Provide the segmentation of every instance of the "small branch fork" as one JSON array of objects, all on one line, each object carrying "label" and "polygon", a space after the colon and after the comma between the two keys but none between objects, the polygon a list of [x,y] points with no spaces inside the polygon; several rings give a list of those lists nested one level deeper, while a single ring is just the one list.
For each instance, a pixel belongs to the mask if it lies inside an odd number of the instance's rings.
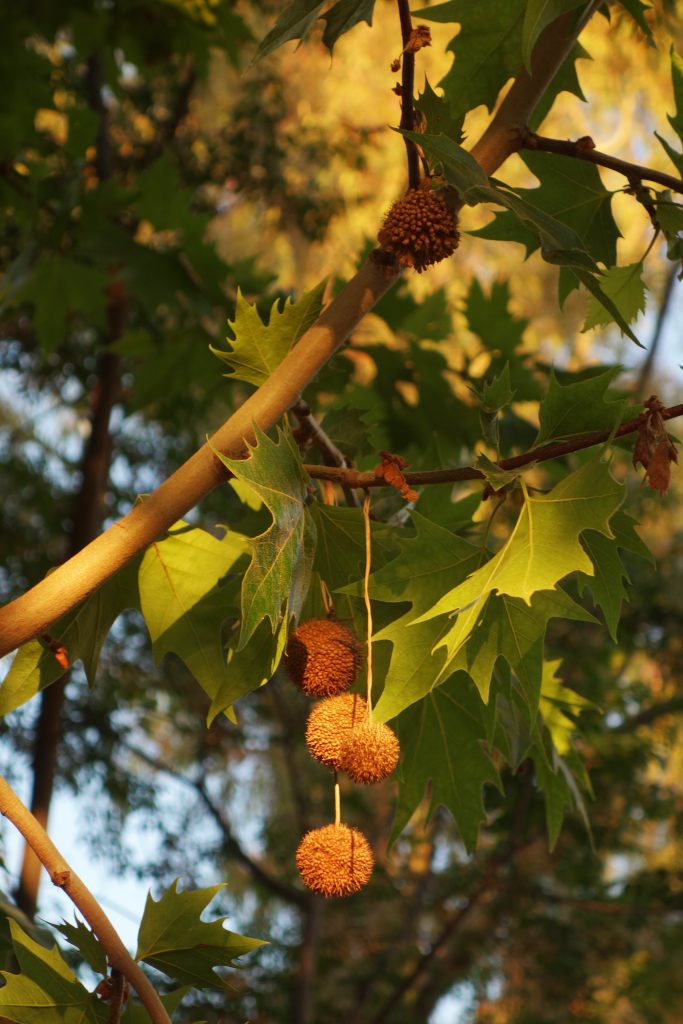
[{"label": "small branch fork", "polygon": [[102,946],[113,971],[118,971],[130,984],[137,993],[153,1024],[171,1024],[170,1019],[157,993],[139,965],[130,955],[110,921],[93,895],[65,860],[42,827],[14,792],[4,778],[0,777],[0,812],[12,822],[25,839],[48,872],[54,885],[63,890],[81,913]]},{"label": "small branch fork", "polygon": [[643,181],[651,181],[664,186],[683,195],[683,181],[673,176],[649,167],[627,161],[596,150],[594,140],[588,135],[574,141],[557,139],[541,136],[525,128],[520,131],[520,149],[543,151],[586,161],[615,171],[622,174],[632,183],[639,183]]},{"label": "small branch fork", "polygon": [[[515,470],[531,464],[559,458],[571,453],[601,444],[613,437],[621,437],[638,431],[645,423],[650,413],[646,411],[635,418],[621,425],[614,433],[610,430],[595,431],[569,440],[529,451],[520,455],[501,460],[495,465],[504,470]],[[308,465],[305,468],[311,478],[328,480],[347,487],[364,489],[386,485],[384,478],[375,476],[375,471],[365,471]],[[408,472],[404,474],[405,481],[411,485],[450,483],[459,481],[485,479],[485,474],[471,466],[451,469]],[[667,420],[683,416],[683,404],[660,410],[661,419]]]}]

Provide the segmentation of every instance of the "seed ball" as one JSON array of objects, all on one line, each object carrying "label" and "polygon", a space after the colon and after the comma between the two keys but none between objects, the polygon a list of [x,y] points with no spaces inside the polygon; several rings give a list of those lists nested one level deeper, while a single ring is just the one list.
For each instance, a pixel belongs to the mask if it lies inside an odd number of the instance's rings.
[{"label": "seed ball", "polygon": [[415,268],[420,273],[429,265],[439,262],[452,254],[458,246],[460,237],[457,227],[457,217],[449,208],[441,195],[424,187],[409,191],[392,205],[387,214],[377,239],[382,250],[394,253],[401,265]]},{"label": "seed ball", "polygon": [[392,730],[384,723],[363,721],[346,734],[343,740],[340,761],[341,767],[355,783],[372,784],[382,781],[390,775],[396,767],[400,753],[400,747],[398,739]]},{"label": "seed ball", "polygon": [[322,701],[310,712],[306,732],[306,741],[311,755],[325,765],[335,770],[340,770],[342,766],[342,750],[345,740],[352,730],[363,722],[367,715],[367,702],[357,694],[345,693]]},{"label": "seed ball", "polygon": [[289,637],[283,660],[284,667],[291,680],[309,696],[332,696],[347,690],[355,681],[361,666],[361,649],[357,639],[350,629],[332,619],[313,619],[299,625]]},{"label": "seed ball", "polygon": [[342,824],[325,826],[308,832],[301,841],[296,854],[296,863],[305,886],[314,892],[326,897],[344,897],[359,891],[368,881],[372,873],[374,862],[373,854],[366,838],[358,829]]}]

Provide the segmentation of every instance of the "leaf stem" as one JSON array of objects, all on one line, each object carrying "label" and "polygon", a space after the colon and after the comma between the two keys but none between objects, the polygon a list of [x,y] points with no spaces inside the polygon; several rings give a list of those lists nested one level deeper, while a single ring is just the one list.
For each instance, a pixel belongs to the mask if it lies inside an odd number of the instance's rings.
[{"label": "leaf stem", "polygon": [[335,771],[334,794],[335,816],[334,824],[339,825],[341,821],[341,809],[340,788],[337,775]]},{"label": "leaf stem", "polygon": [[366,491],[363,507],[363,511],[365,531],[365,561],[364,584],[364,597],[367,619],[367,696],[368,718],[372,718],[372,698],[373,668],[372,657],[373,653],[372,642],[373,623],[372,618],[372,609],[369,594],[369,579],[371,567],[371,545],[370,494]]},{"label": "leaf stem", "polygon": [[98,902],[79,877],[70,867],[42,827],[15,793],[4,778],[0,777],[0,812],[12,822],[25,839],[48,872],[54,885],[64,890],[86,920],[105,951],[111,967],[122,974],[136,991],[153,1024],[171,1024],[170,1019],[156,991],[140,967],[131,957],[113,926]]}]

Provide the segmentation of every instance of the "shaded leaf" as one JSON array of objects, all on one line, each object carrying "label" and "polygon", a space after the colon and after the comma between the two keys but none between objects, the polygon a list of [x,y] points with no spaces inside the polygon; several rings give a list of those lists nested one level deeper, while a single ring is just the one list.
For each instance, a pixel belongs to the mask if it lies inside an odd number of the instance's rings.
[{"label": "shaded leaf", "polygon": [[317,19],[322,9],[325,5],[325,0],[294,0],[285,7],[275,25],[261,41],[253,60],[255,62],[273,52],[285,43],[295,39],[303,39],[306,34]]},{"label": "shaded leaf", "polygon": [[[646,289],[641,275],[643,267],[642,261],[630,265],[610,267],[600,278],[602,290],[614,303],[626,323],[632,323],[645,311],[646,299]],[[597,300],[592,294],[589,298],[585,321],[582,330],[586,330],[599,326],[605,326],[612,322],[613,318],[602,302]]]},{"label": "shaded leaf", "polygon": [[423,91],[415,102],[415,107],[425,115],[427,132],[431,135],[444,135],[459,143],[463,140],[462,125],[462,117],[458,118],[453,116],[450,106],[445,98],[437,94],[431,86],[427,77],[425,75],[425,87]]},{"label": "shaded leaf", "polygon": [[138,935],[137,960],[142,960],[181,983],[203,988],[231,989],[231,986],[213,969],[222,966],[235,966],[235,959],[266,943],[264,941],[233,933],[223,927],[225,916],[210,922],[201,921],[200,915],[224,884],[183,892],[178,891],[177,878],[157,901],[148,895]]},{"label": "shaded leaf", "polygon": [[76,917],[75,925],[63,920],[61,924],[53,925],[66,939],[69,943],[77,948],[83,958],[94,971],[106,977],[108,973],[108,969],[106,953],[93,933],[83,921]]},{"label": "shaded leaf", "polygon": [[332,52],[334,46],[340,36],[347,32],[360,22],[365,21],[368,25],[372,25],[372,18],[375,0],[339,0],[322,16],[325,24],[322,40],[325,46]]},{"label": "shaded leaf", "polygon": [[394,725],[401,744],[402,760],[398,770],[399,796],[389,843],[398,837],[423,798],[426,786],[431,782],[429,801],[429,814],[438,805],[444,805],[453,816],[464,843],[470,851],[476,844],[479,828],[485,816],[482,791],[487,782],[500,787],[498,774],[484,747],[486,732],[481,716],[482,704],[477,692],[464,674],[458,673],[401,715]]},{"label": "shaded leaf", "polygon": [[539,446],[547,442],[604,429],[611,429],[623,419],[627,398],[608,396],[609,386],[621,372],[621,368],[617,366],[575,382],[562,385],[552,370],[549,378],[547,392],[539,408],[539,429],[534,446]]},{"label": "shaded leaf", "polygon": [[252,542],[252,558],[242,582],[242,623],[238,650],[244,647],[261,621],[269,617],[274,634],[282,618],[286,621],[299,615],[309,586],[316,544],[315,524],[305,507],[308,497],[308,477],[303,469],[300,454],[290,436],[278,428],[275,442],[255,426],[256,444],[248,446],[249,458],[241,460],[230,459],[218,452],[217,456],[237,478],[248,484],[261,498],[272,514],[273,524]]},{"label": "shaded leaf", "polygon": [[526,68],[530,69],[533,49],[539,37],[545,28],[562,14],[579,6],[584,6],[584,0],[527,0],[522,32],[522,56]]}]

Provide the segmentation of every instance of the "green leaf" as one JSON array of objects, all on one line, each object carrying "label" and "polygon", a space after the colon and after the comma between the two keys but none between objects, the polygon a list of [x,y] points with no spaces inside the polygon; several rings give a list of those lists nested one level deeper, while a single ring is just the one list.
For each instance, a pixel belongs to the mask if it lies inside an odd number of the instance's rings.
[{"label": "green leaf", "polygon": [[506,470],[502,468],[482,452],[476,459],[475,466],[483,475],[488,484],[495,490],[499,490],[513,483],[521,474],[521,470]]},{"label": "green leaf", "polygon": [[200,915],[212,899],[225,885],[220,884],[203,889],[179,892],[177,878],[157,901],[148,895],[139,931],[136,960],[142,960],[180,983],[202,988],[232,989],[225,979],[215,973],[214,968],[224,966],[234,966],[235,959],[264,944],[262,940],[255,939],[230,932],[223,927],[224,917],[210,922],[201,921]]},{"label": "green leaf", "polygon": [[535,132],[543,122],[552,108],[558,96],[563,92],[567,92],[578,97],[581,101],[586,102],[586,98],[580,84],[576,68],[576,61],[583,59],[590,59],[590,55],[582,45],[577,41],[555,76],[534,109],[529,119],[529,128]]},{"label": "green leaf", "polygon": [[[404,130],[399,130],[401,134],[415,142],[431,158],[434,163],[440,166],[448,182],[458,190],[465,202],[470,202],[470,193],[477,188],[485,189],[489,187],[489,179],[485,172],[470,153],[451,139],[443,135],[434,135],[430,133],[420,133]],[[485,200],[477,198],[472,200],[472,204]]]},{"label": "green leaf", "polygon": [[[370,591],[373,601],[411,603],[411,610],[378,632],[374,638],[374,643],[391,642],[392,656],[383,690],[373,714],[380,722],[389,720],[429,692],[440,677],[445,661],[443,653],[433,651],[448,625],[446,621],[414,623],[418,615],[430,608],[454,581],[463,580],[477,565],[481,556],[480,549],[413,511],[411,517],[416,529],[415,536],[403,541],[399,556],[370,576]],[[357,586],[346,590],[360,592]]]},{"label": "green leaf", "polygon": [[69,943],[77,948],[83,958],[95,973],[99,973],[106,977],[108,973],[107,957],[105,952],[96,937],[83,921],[76,917],[76,925],[72,924],[63,920],[61,924],[53,925],[66,939]]},{"label": "green leaf", "polygon": [[444,135],[459,143],[463,140],[462,123],[462,117],[454,118],[450,106],[444,97],[438,95],[431,86],[427,77],[425,75],[425,89],[418,97],[414,106],[424,114],[426,121],[426,129],[429,134],[435,136]]},{"label": "green leaf", "polygon": [[[625,322],[629,324],[635,321],[640,314],[644,312],[646,303],[646,290],[641,274],[643,267],[642,261],[630,265],[610,267],[600,278],[602,290],[614,303]],[[590,296],[585,321],[582,328],[583,331],[599,326],[605,326],[612,322],[613,318],[605,308],[603,303],[597,300],[595,296]]]},{"label": "green leaf", "polygon": [[235,701],[256,689],[270,680],[279,662],[286,637],[282,628],[274,637],[266,622],[262,622],[257,628],[251,642],[241,649],[237,649],[238,637],[234,637],[228,646],[227,657],[227,669],[220,684],[214,694],[207,718],[207,725],[211,725],[216,716],[230,708]]},{"label": "green leaf", "polygon": [[453,816],[466,847],[470,850],[475,847],[480,826],[485,816],[482,791],[487,782],[500,787],[498,774],[484,747],[486,732],[482,718],[482,703],[475,689],[464,674],[458,673],[442,686],[402,714],[395,724],[403,755],[398,771],[399,797],[389,842],[395,841],[421,801],[430,781],[429,815],[438,804],[447,807]]},{"label": "green leaf", "polygon": [[440,82],[455,119],[461,120],[468,111],[481,104],[492,110],[499,92],[508,79],[516,75],[521,67],[521,49],[522,29],[526,3],[522,0],[492,0],[486,3],[469,3],[464,0],[452,0],[413,12],[416,18],[438,22],[458,22],[461,26],[459,34],[448,44],[448,50],[455,53],[455,60],[450,70]]},{"label": "green leaf", "polygon": [[617,366],[578,381],[563,385],[558,381],[555,372],[551,371],[546,395],[539,408],[539,431],[534,443],[535,447],[554,441],[598,430],[611,429],[622,421],[627,403],[626,398],[607,397],[609,386],[621,372],[621,367]]},{"label": "green leaf", "polygon": [[[519,197],[571,229],[580,237],[580,245],[599,261],[609,266],[616,262],[616,244],[620,234],[611,211],[612,193],[605,188],[595,165],[548,153],[527,151],[519,156],[540,183],[538,187],[515,190]],[[513,240],[525,245],[529,254],[542,242],[533,223],[512,219],[517,216],[516,211],[498,214],[493,222],[473,234],[483,238]],[[529,229],[535,237],[530,238]]]},{"label": "green leaf", "polygon": [[555,748],[560,755],[566,755],[572,748],[572,738],[576,732],[576,724],[572,716],[577,717],[583,710],[594,706],[591,702],[566,686],[556,674],[561,664],[561,659],[547,661],[543,667],[543,676],[540,701],[540,714],[550,734]]},{"label": "green leaf", "polygon": [[157,662],[167,653],[174,652],[182,659],[203,689],[212,697],[229,676],[221,638],[221,628],[224,620],[235,611],[231,588],[225,586],[225,577],[236,570],[237,563],[248,551],[248,539],[230,531],[221,541],[204,530],[193,528],[181,521],[171,528],[166,536],[153,544],[145,551],[139,571],[140,606],[152,639],[154,657]]},{"label": "green leaf", "polygon": [[273,52],[285,43],[294,39],[303,39],[306,34],[317,19],[325,4],[324,0],[294,0],[285,7],[275,25],[262,40],[253,59],[254,63]]},{"label": "green leaf", "polygon": [[365,21],[368,25],[372,25],[372,18],[375,0],[338,0],[329,11],[322,16],[326,23],[322,39],[324,45],[332,52],[335,44],[339,37],[350,30],[361,21]]},{"label": "green leaf", "polygon": [[672,194],[668,191],[659,192],[659,198],[656,204],[656,214],[658,222],[667,239],[667,258],[679,262],[683,259],[683,206],[672,201]]},{"label": "green leaf", "polygon": [[[670,52],[672,81],[675,104],[676,109],[674,115],[668,115],[669,122],[679,139],[683,143],[683,59],[672,48]],[[679,173],[679,175],[683,175],[683,153],[678,152],[655,131],[656,136]]]},{"label": "green leaf", "polygon": [[227,352],[210,345],[211,351],[231,368],[226,376],[259,386],[267,380],[298,340],[320,315],[325,280],[310,291],[304,293],[296,303],[286,300],[280,309],[277,300],[273,305],[268,323],[264,324],[255,306],[249,305],[238,290],[234,321],[229,321],[228,326],[234,337],[228,340],[232,348]]},{"label": "green leaf", "polygon": [[5,984],[0,990],[0,1017],[15,1024],[102,1024],[107,1018],[108,1010],[94,993],[90,993],[77,979],[62,957],[55,944],[48,949],[31,939],[14,920],[9,924],[15,954],[21,973],[0,972]]},{"label": "green leaf", "polygon": [[589,530],[583,535],[582,542],[593,564],[593,573],[589,575],[580,574],[578,582],[580,591],[590,590],[594,601],[601,609],[613,641],[617,643],[617,633],[623,602],[629,598],[623,581],[629,582],[629,575],[620,558],[619,548],[629,550],[642,557],[652,560],[651,554],[635,531],[633,520],[620,510],[609,523],[615,538],[611,539]]},{"label": "green leaf", "polygon": [[492,678],[498,657],[504,658],[520,682],[527,706],[527,715],[530,722],[534,720],[538,707],[543,668],[544,640],[549,620],[555,618],[577,621],[595,621],[594,617],[559,588],[536,593],[528,604],[519,598],[492,594],[484,606],[475,628],[466,643],[449,666],[449,670],[465,670],[474,681],[483,701],[488,703]]},{"label": "green leaf", "polygon": [[283,617],[286,624],[292,616],[298,618],[309,586],[316,543],[315,523],[305,508],[308,497],[308,478],[303,469],[300,455],[291,437],[278,428],[276,442],[272,440],[255,425],[256,445],[248,446],[249,458],[242,460],[229,459],[216,451],[217,456],[237,478],[247,483],[260,496],[272,515],[274,524],[252,542],[252,559],[242,582],[242,620],[239,649],[245,646],[263,618],[269,618],[274,633]]},{"label": "green leaf", "polygon": [[522,32],[522,55],[525,67],[530,70],[532,53],[537,40],[546,27],[564,13],[584,4],[584,0],[527,0],[526,8]]},{"label": "green leaf", "polygon": [[462,583],[447,593],[423,616],[424,620],[440,615],[458,613],[454,624],[445,638],[449,663],[454,659],[479,622],[489,596],[494,592],[520,598],[529,604],[536,591],[553,589],[562,578],[575,570],[592,574],[593,567],[580,541],[581,533],[591,529],[610,536],[609,520],[623,500],[623,487],[614,480],[605,464],[595,457],[565,478],[547,494],[529,496],[525,491],[524,505],[511,535],[497,554]]},{"label": "green leaf", "polygon": [[644,347],[630,328],[614,301],[601,289],[598,279],[593,275],[577,268],[572,268],[572,272],[587,289],[610,314],[611,318],[620,328],[622,333],[626,335],[640,348]]},{"label": "green leaf", "polygon": [[492,281],[489,294],[485,294],[479,281],[473,277],[466,299],[464,312],[468,322],[469,329],[481,339],[488,350],[498,351],[509,359],[513,357],[517,350],[523,343],[524,333],[528,325],[528,321],[514,316],[509,310],[510,295],[508,282],[504,281]]},{"label": "green leaf", "polygon": [[510,363],[506,361],[502,371],[490,381],[486,380],[481,390],[481,397],[486,411],[492,413],[500,411],[512,402],[515,392],[511,385],[510,370]]},{"label": "green leaf", "polygon": [[532,743],[528,755],[533,759],[537,785],[544,793],[547,829],[550,849],[555,847],[567,810],[578,809],[587,827],[588,821],[582,795],[574,775],[575,771],[589,788],[582,766],[572,750],[568,749],[567,754],[564,758],[555,747],[549,729],[540,724],[533,730]]},{"label": "green leaf", "polygon": [[[89,684],[94,686],[99,656],[103,642],[120,613],[126,609],[138,607],[137,578],[139,559],[135,559],[104,584],[76,608],[50,627],[50,637],[64,648],[70,665],[82,660]],[[0,715],[4,715],[24,704],[39,692],[63,676],[65,671],[47,642],[33,639],[20,648],[0,688]]]},{"label": "green leaf", "polygon": [[106,321],[106,304],[105,289],[111,280],[103,270],[85,264],[60,254],[47,254],[40,259],[25,284],[8,300],[13,306],[27,301],[34,305],[33,324],[38,340],[44,351],[48,353],[55,351],[63,342],[67,332],[67,323],[70,317],[76,315],[90,326],[103,329]]}]

